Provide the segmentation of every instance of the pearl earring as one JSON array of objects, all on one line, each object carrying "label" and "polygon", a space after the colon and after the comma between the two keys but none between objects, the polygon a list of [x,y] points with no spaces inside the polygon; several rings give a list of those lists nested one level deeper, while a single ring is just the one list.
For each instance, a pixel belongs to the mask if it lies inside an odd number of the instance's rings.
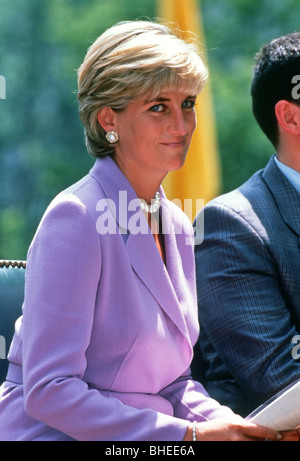
[{"label": "pearl earring", "polygon": [[119,138],[118,133],[114,131],[110,131],[106,133],[106,139],[107,139],[109,143],[113,144],[117,142]]}]

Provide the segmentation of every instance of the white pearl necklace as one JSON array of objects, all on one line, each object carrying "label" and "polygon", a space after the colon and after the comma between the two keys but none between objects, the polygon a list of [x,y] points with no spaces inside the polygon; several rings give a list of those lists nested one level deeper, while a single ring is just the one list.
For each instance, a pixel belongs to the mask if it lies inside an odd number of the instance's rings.
[{"label": "white pearl necklace", "polygon": [[151,205],[147,204],[144,199],[139,199],[140,201],[140,205],[143,211],[147,213],[155,213],[159,209],[161,202],[160,193],[161,192],[157,191],[153,200],[151,200]]}]

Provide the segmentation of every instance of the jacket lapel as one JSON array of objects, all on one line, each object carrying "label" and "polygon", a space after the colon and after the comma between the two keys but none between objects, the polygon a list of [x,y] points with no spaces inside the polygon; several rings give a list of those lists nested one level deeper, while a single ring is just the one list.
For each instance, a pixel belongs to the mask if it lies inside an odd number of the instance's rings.
[{"label": "jacket lapel", "polygon": [[97,161],[90,173],[101,185],[107,200],[107,205],[116,224],[116,232],[122,234],[124,239],[132,267],[136,274],[155,298],[162,309],[184,335],[188,336],[186,324],[175,288],[180,286],[179,280],[181,267],[178,252],[170,210],[162,188],[160,190],[162,197],[162,207],[163,221],[166,231],[165,238],[166,266],[162,260],[147,221],[139,205],[139,201],[133,188],[113,160],[109,156]]},{"label": "jacket lapel", "polygon": [[162,202],[161,211],[167,231],[164,236],[165,242],[165,246],[166,266],[163,262],[158,250],[148,225],[148,231],[146,234],[140,233],[136,234],[130,233],[127,242],[128,253],[134,271],[154,297],[162,309],[182,333],[187,337],[187,326],[183,314],[178,296],[180,296],[176,289],[180,284],[178,276],[180,258],[177,255],[178,251],[175,238],[172,232],[173,228],[171,221],[170,213],[166,199],[163,197]]},{"label": "jacket lapel", "polygon": [[273,195],[283,219],[286,223],[296,234],[300,236],[300,195],[290,183],[277,166],[274,160],[274,157],[272,157],[265,169],[263,174],[263,178]]}]

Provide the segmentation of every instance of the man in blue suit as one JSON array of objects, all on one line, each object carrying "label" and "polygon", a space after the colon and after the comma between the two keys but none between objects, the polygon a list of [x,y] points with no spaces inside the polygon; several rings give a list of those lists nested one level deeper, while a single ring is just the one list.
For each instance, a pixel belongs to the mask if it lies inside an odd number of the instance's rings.
[{"label": "man in blue suit", "polygon": [[241,187],[210,202],[204,209],[204,242],[195,246],[200,321],[201,327],[199,345],[193,364],[194,375],[202,378],[210,395],[244,416],[290,383],[300,378],[300,159],[300,33],[294,33],[274,40],[263,47],[257,57],[251,88],[254,114],[259,125],[274,146],[276,151],[264,169],[257,172]]}]

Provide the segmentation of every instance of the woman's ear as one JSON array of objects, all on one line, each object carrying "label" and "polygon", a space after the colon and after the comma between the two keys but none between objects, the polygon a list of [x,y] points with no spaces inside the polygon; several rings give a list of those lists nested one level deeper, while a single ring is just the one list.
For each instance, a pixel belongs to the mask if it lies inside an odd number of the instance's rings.
[{"label": "woman's ear", "polygon": [[100,109],[97,116],[98,122],[101,126],[106,132],[111,131],[115,129],[115,114],[113,110],[109,107],[105,107]]},{"label": "woman's ear", "polygon": [[294,135],[299,136],[300,132],[300,108],[297,104],[284,100],[280,100],[275,106],[275,112],[278,123],[283,131],[290,133]]}]

